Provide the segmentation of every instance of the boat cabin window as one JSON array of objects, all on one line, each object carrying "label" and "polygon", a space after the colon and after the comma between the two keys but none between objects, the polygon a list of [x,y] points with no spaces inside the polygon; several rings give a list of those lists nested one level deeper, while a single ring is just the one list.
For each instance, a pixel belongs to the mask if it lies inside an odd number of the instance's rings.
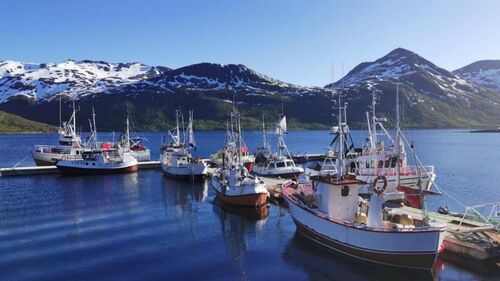
[{"label": "boat cabin window", "polygon": [[391,168],[395,168],[397,163],[397,157],[392,157],[391,160]]},{"label": "boat cabin window", "polygon": [[366,168],[369,169],[370,168],[370,164],[368,160],[366,163]]},{"label": "boat cabin window", "polygon": [[384,167],[387,168],[391,167],[390,166],[390,162],[391,163],[390,159],[387,159],[385,162],[385,163]]},{"label": "boat cabin window", "polygon": [[286,164],[288,167],[293,167],[294,166],[292,161],[287,161]]},{"label": "boat cabin window", "polygon": [[343,197],[347,197],[349,194],[349,187],[347,186],[343,186],[341,190],[341,194]]},{"label": "boat cabin window", "polygon": [[284,167],[286,166],[285,163],[286,162],[277,162],[276,165],[277,168]]},{"label": "boat cabin window", "polygon": [[72,146],[72,142],[70,141],[60,141],[60,145],[65,146]]},{"label": "boat cabin window", "polygon": [[384,164],[384,161],[382,160],[381,159],[378,163],[378,168],[383,168]]}]

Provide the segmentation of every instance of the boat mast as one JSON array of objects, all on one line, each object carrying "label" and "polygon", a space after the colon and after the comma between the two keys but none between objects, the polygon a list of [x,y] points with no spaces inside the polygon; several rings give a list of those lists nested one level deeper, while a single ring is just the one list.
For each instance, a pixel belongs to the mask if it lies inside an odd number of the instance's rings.
[{"label": "boat mast", "polygon": [[400,170],[401,162],[400,164],[401,154],[400,124],[399,99],[399,83],[397,83],[396,86],[396,149],[397,153],[396,162],[396,187],[400,187]]},{"label": "boat mast", "polygon": [[175,137],[176,135],[175,145],[180,145],[180,138],[179,121],[179,117],[180,111],[178,110],[176,110],[176,133]]},{"label": "boat mast", "polygon": [[240,114],[235,107],[236,122],[238,138],[237,139],[237,158],[238,164],[241,164],[241,139],[242,141],[241,134],[241,125]]},{"label": "boat mast", "polygon": [[342,100],[341,98],[343,93],[343,89],[338,95],[338,136],[339,146],[337,155],[336,160],[336,166],[338,170],[338,177],[343,176],[344,172],[344,141],[345,143],[344,136],[344,123],[343,116],[345,119],[345,106],[348,104],[341,104]]},{"label": "boat mast", "polygon": [[262,125],[263,141],[263,146],[264,150],[267,150],[268,148],[267,138],[266,133],[265,120],[265,116],[263,112],[262,117]]},{"label": "boat mast", "polygon": [[193,126],[193,110],[189,111],[189,118],[187,131],[188,137],[188,143],[189,147],[193,147],[196,148],[196,145],[194,137]]},{"label": "boat mast", "polygon": [[94,140],[94,144],[97,149],[98,146],[98,140],[96,127],[95,114],[94,107],[92,107],[92,111],[93,125],[93,132]]},{"label": "boat mast", "polygon": [[376,124],[377,120],[376,113],[376,101],[377,95],[376,97],[376,93],[373,89],[372,96],[372,121],[371,123],[372,127],[371,132],[372,130],[371,138],[371,142],[372,148],[375,148],[377,141],[377,135],[376,137],[377,131]]},{"label": "boat mast", "polygon": [[130,150],[130,137],[129,122],[129,118],[127,113],[126,124],[126,134],[125,139],[126,137],[125,143],[125,147],[123,147],[127,150]]}]

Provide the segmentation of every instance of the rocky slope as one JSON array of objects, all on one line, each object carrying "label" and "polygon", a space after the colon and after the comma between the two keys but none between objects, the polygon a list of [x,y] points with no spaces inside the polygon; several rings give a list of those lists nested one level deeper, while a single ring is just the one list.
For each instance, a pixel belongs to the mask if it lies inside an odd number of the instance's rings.
[{"label": "rocky slope", "polygon": [[454,74],[469,82],[474,83],[497,93],[500,93],[500,60],[484,60],[480,61],[477,61],[457,70],[453,71]]}]

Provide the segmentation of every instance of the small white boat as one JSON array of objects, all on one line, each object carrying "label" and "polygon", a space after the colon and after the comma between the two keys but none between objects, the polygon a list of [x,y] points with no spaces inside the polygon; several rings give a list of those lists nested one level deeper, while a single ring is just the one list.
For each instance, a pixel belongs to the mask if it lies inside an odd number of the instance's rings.
[{"label": "small white boat", "polygon": [[187,128],[188,137],[181,140],[179,122],[180,111],[176,110],[176,128],[169,132],[171,140],[170,144],[164,145],[161,149],[160,161],[161,163],[162,169],[167,176],[178,178],[193,179],[202,179],[207,176],[208,166],[201,158],[193,158],[189,149],[196,147],[193,130],[193,112],[189,111],[189,122]]},{"label": "small white boat", "polygon": [[[260,176],[287,178],[298,178],[304,171],[303,167],[296,166],[294,161],[291,156],[284,140],[283,136],[287,131],[286,116],[283,115],[277,125],[276,129],[278,153],[276,154],[269,153],[266,158],[265,154],[261,161],[257,161],[252,172]],[[270,152],[270,148],[266,142],[266,137],[265,126],[263,123],[263,131],[264,149]]]},{"label": "small white boat", "polygon": [[[247,169],[241,161],[241,153],[242,139],[238,137],[235,140],[235,147],[230,147],[222,153],[222,164],[215,172],[210,181],[211,185],[216,192],[216,196],[222,201],[230,204],[242,206],[253,206],[251,207],[261,206],[267,203],[269,194],[264,183],[256,176],[250,175]],[[240,115],[234,108],[234,117],[236,125],[237,135],[241,135]]]},{"label": "small white boat", "polygon": [[[336,139],[337,143],[336,173],[323,172],[310,177],[311,185],[299,185],[289,182],[282,186],[282,195],[287,203],[299,233],[326,248],[349,256],[367,261],[386,265],[409,268],[429,270],[433,265],[439,252],[443,250],[443,241],[445,234],[445,225],[430,221],[426,215],[422,220],[415,220],[406,214],[399,216],[389,216],[384,220],[384,212],[391,212],[382,206],[385,200],[383,187],[375,186],[369,201],[361,198],[359,192],[363,182],[357,179],[355,174],[349,174],[345,164],[347,160],[345,156],[345,132],[347,132],[345,117],[346,105],[341,103],[339,98],[339,121]],[[397,114],[397,121],[398,127],[397,138],[399,142],[399,108]]]},{"label": "small white boat", "polygon": [[131,155],[136,158],[138,162],[150,161],[150,149],[143,145],[144,138],[138,137],[139,136],[133,137],[130,136],[130,128],[129,119],[127,116],[126,123],[126,130],[125,135],[120,136],[120,144],[126,152],[130,152]]}]

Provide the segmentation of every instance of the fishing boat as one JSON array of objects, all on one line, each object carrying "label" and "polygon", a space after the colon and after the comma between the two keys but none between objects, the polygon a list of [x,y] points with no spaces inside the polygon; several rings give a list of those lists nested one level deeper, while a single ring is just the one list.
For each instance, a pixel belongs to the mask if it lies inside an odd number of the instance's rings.
[{"label": "fishing boat", "polygon": [[145,147],[144,143],[145,139],[138,136],[131,137],[130,130],[130,124],[128,116],[126,122],[126,129],[125,134],[120,137],[120,144],[124,150],[130,152],[132,156],[136,158],[138,162],[150,161],[150,148]]},{"label": "fishing boat", "polygon": [[[288,204],[290,212],[299,233],[320,245],[328,249],[362,260],[392,266],[427,270],[431,269],[439,252],[443,250],[443,241],[446,229],[444,225],[429,220],[429,216],[423,216],[423,220],[417,220],[406,214],[395,216],[390,215],[392,211],[383,205],[385,201],[383,187],[375,186],[369,200],[362,199],[359,195],[360,188],[364,182],[360,180],[346,168],[346,153],[345,138],[348,131],[345,118],[347,105],[340,102],[341,97],[339,94],[337,134],[335,138],[337,143],[336,158],[336,173],[319,173],[310,177],[311,185],[301,185],[290,181],[282,186],[282,196]],[[397,114],[397,129],[396,137],[399,144],[399,104]]]},{"label": "fishing boat", "polygon": [[160,150],[161,154],[160,159],[161,165],[164,172],[167,176],[178,178],[193,179],[202,179],[206,177],[208,168],[206,163],[199,158],[193,158],[191,154],[191,149],[195,149],[196,147],[193,130],[193,112],[189,111],[189,120],[187,128],[187,140],[184,133],[181,141],[181,137],[179,121],[181,114],[178,109],[176,112],[176,128],[168,132],[171,140],[169,144],[163,146]]},{"label": "fishing boat", "polygon": [[112,147],[107,144],[100,145],[97,139],[97,133],[95,123],[95,115],[93,112],[93,126],[91,126],[91,138],[93,141],[93,146],[84,151],[77,157],[67,154],[60,160],[56,164],[57,169],[64,175],[87,175],[104,174],[127,173],[137,172],[138,168],[138,162],[128,151],[124,151],[118,144]]},{"label": "fishing boat", "polygon": [[241,148],[242,144],[241,133],[240,115],[234,108],[234,113],[233,117],[236,124],[236,130],[238,131],[233,133],[237,134],[235,145],[237,149],[226,149],[222,154],[222,164],[217,169],[211,178],[210,183],[213,188],[216,192],[216,196],[222,201],[230,204],[242,206],[250,206],[252,207],[261,206],[267,203],[269,195],[264,183],[257,176],[251,175],[247,169],[241,161]]},{"label": "fishing boat", "polygon": [[[259,154],[257,159],[261,159],[261,161],[256,161],[256,164],[253,169],[253,173],[254,173],[260,176],[265,176],[285,178],[298,178],[304,171],[303,167],[296,166],[294,161],[292,158],[284,140],[283,135],[287,133],[286,115],[282,115],[276,127],[277,143],[278,152],[275,154],[270,153],[269,145],[265,142],[267,141],[265,128],[265,124],[263,122],[263,136],[264,144],[262,149],[263,153]],[[267,155],[264,152],[269,151]]]},{"label": "fishing boat", "polygon": [[[254,155],[250,154],[248,147],[245,143],[241,134],[236,134],[234,126],[235,121],[234,110],[231,114],[231,119],[230,123],[228,123],[226,131],[226,140],[224,146],[216,153],[211,155],[210,162],[214,163],[216,166],[220,166],[223,164],[224,158],[230,155],[235,158],[230,161],[236,161],[235,157],[239,154],[239,160],[245,167],[248,171],[252,172],[254,165],[256,159]],[[241,144],[237,149],[237,143]]]},{"label": "fishing boat", "polygon": [[[431,183],[435,181],[436,175],[434,166],[428,165],[412,165],[408,164],[408,157],[405,147],[403,143],[396,144],[394,140],[386,129],[384,125],[386,118],[377,117],[376,112],[377,100],[378,100],[376,92],[373,92],[372,97],[371,112],[366,113],[368,132],[365,144],[360,155],[355,158],[355,164],[351,165],[356,169],[357,178],[368,183],[361,191],[367,193],[369,190],[369,186],[375,184],[376,181],[383,181],[386,185],[387,192],[396,192],[397,184],[396,158],[400,161],[399,166],[400,178],[401,184],[413,188],[418,188],[419,184],[423,185],[425,190],[430,190]],[[399,146],[400,152],[396,151]],[[384,139],[388,145],[385,145]],[[353,160],[348,165],[354,162]]]},{"label": "fishing boat", "polygon": [[81,154],[85,149],[85,145],[82,143],[81,138],[76,131],[76,113],[75,104],[73,100],[73,112],[68,122],[60,122],[60,127],[58,132],[59,136],[58,145],[35,145],[33,150],[31,152],[33,158],[37,166],[47,166],[54,165],[57,161],[61,160],[64,156],[68,155],[75,159],[82,159]]}]

